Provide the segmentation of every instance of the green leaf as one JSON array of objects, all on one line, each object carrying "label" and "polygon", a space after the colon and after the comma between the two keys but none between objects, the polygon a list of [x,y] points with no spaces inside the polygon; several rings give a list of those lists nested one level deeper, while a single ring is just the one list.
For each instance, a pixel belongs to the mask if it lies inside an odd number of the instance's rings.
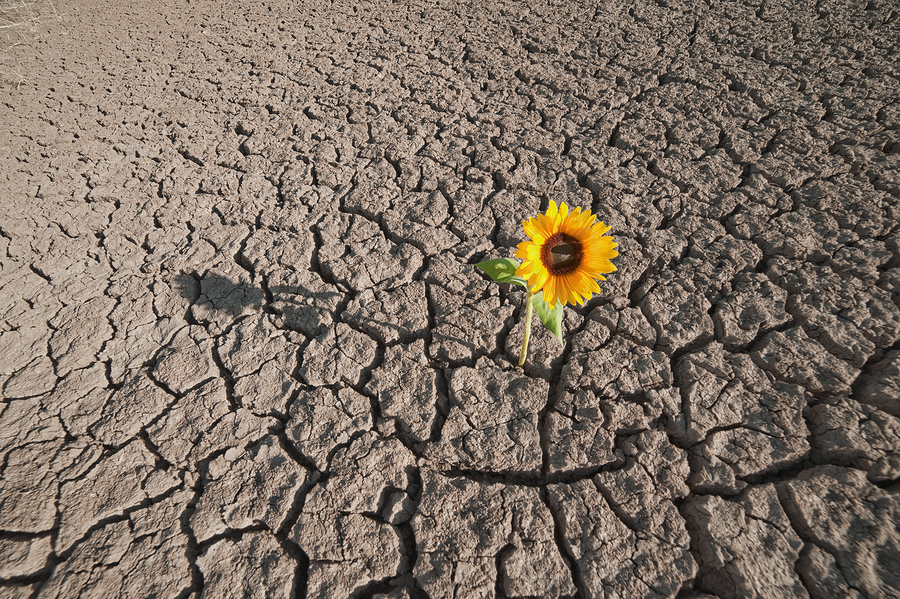
[{"label": "green leaf", "polygon": [[522,286],[527,288],[527,282],[524,278],[515,275],[516,270],[520,264],[516,261],[509,258],[501,258],[487,261],[475,264],[475,266],[485,272],[495,281],[501,283],[508,283]]},{"label": "green leaf", "polygon": [[553,333],[559,340],[562,346],[564,343],[562,333],[563,306],[558,300],[555,306],[551,309],[548,304],[544,299],[541,291],[532,296],[532,304],[535,312],[545,327]]}]

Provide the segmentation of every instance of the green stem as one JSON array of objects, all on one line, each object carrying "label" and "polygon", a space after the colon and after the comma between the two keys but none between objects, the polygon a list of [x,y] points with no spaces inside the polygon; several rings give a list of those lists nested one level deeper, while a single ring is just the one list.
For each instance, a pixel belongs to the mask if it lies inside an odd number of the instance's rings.
[{"label": "green stem", "polygon": [[523,341],[518,366],[522,367],[524,364],[527,356],[528,346],[530,338],[533,309],[533,305],[532,298],[534,294],[530,292],[530,288],[527,296],[526,303],[525,327]]}]

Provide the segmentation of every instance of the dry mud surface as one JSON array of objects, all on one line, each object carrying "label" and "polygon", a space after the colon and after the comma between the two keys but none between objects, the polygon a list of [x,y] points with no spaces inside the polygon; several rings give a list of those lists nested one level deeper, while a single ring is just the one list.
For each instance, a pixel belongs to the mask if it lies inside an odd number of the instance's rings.
[{"label": "dry mud surface", "polygon": [[[868,598],[900,597],[900,79],[900,10],[893,1],[749,2],[444,2],[111,2],[74,0],[32,26],[33,38],[4,50],[0,108],[0,593],[5,597],[365,597]],[[611,225],[622,250],[602,295],[566,315],[566,345],[537,328],[528,365],[517,369],[524,292],[490,283],[472,264],[509,254],[522,237],[521,220],[546,208],[550,199],[592,209]]]}]

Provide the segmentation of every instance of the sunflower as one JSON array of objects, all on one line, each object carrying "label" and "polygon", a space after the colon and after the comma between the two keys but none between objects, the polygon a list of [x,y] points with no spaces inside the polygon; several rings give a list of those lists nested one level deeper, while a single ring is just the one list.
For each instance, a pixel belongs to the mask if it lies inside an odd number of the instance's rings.
[{"label": "sunflower", "polygon": [[525,232],[532,240],[519,244],[515,256],[523,260],[515,273],[528,281],[531,294],[543,289],[543,297],[551,307],[558,301],[563,304],[581,304],[595,293],[600,293],[600,287],[595,279],[605,280],[601,273],[615,272],[617,268],[609,261],[618,255],[612,236],[603,236],[610,228],[588,211],[583,212],[578,207],[571,212],[564,201],[558,208],[555,202],[551,200],[547,212],[522,222]]}]

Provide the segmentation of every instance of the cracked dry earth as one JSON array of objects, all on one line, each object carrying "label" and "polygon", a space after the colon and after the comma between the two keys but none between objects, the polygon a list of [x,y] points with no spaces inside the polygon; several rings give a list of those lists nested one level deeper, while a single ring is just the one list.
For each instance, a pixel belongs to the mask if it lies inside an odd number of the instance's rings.
[{"label": "cracked dry earth", "polygon": [[[34,38],[7,51],[1,91],[0,195],[0,595],[7,597],[368,597],[386,599],[498,597],[737,598],[900,597],[900,123],[899,10],[893,1],[750,2],[428,2],[324,3],[72,0],[38,23]],[[553,200],[591,209],[613,227],[621,253],[601,295],[565,314],[566,345],[537,327],[527,367],[516,368],[524,291],[490,283],[472,264],[508,255],[524,237],[520,223]]]}]

